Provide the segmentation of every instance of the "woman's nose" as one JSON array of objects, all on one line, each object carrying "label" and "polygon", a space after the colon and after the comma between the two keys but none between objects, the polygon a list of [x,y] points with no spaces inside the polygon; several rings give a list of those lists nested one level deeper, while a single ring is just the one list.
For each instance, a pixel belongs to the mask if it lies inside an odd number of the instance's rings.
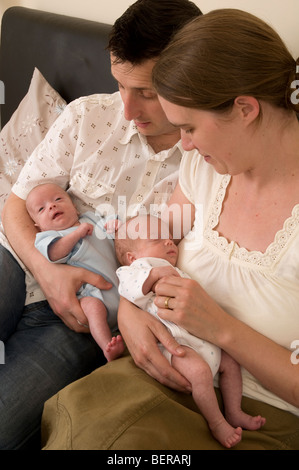
[{"label": "woman's nose", "polygon": [[189,151],[194,149],[196,148],[193,143],[192,139],[190,138],[189,134],[185,133],[187,132],[183,130],[181,130],[181,138],[182,146],[185,151]]}]

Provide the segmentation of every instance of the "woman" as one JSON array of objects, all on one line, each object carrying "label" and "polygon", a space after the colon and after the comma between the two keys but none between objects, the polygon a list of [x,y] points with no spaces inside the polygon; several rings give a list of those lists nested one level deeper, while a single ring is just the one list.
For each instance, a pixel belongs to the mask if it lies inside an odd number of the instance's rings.
[{"label": "woman", "polygon": [[[298,107],[295,86],[297,64],[277,34],[266,24],[250,14],[237,10],[226,9],[214,11],[196,19],[179,32],[158,61],[154,69],[153,78],[163,108],[170,122],[181,128],[182,142],[185,150],[198,150],[184,156],[181,167],[179,184],[170,203],[193,204],[195,221],[199,218],[198,208],[203,206],[203,243],[186,236],[180,244],[179,267],[187,272],[194,280],[170,277],[160,280],[156,288],[156,303],[162,318],[173,321],[192,333],[220,347],[241,364],[243,372],[243,409],[252,414],[260,414],[266,417],[266,425],[259,431],[244,431],[242,441],[234,449],[299,449],[299,365],[292,345],[299,343],[299,126],[295,111]],[[60,402],[66,403],[70,392],[80,400],[83,387],[92,390],[97,401],[88,412],[98,416],[93,429],[106,429],[89,448],[116,449],[219,449],[187,394],[178,393],[164,386],[160,382],[178,390],[188,390],[188,383],[162,359],[155,343],[160,340],[172,354],[181,354],[179,347],[161,326],[144,312],[130,307],[122,301],[119,316],[119,326],[135,362],[159,382],[154,381],[126,357],[106,366],[89,378],[60,395]],[[73,417],[77,403],[75,398],[68,411]],[[105,391],[95,392],[98,383],[105,384]],[[112,385],[121,383],[120,392]]]}]

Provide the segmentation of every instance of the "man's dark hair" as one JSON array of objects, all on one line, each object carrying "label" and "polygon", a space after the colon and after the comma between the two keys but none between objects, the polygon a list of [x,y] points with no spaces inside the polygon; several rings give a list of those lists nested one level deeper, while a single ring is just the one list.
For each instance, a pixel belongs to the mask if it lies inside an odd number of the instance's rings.
[{"label": "man's dark hair", "polygon": [[109,51],[116,57],[116,61],[121,63],[127,61],[135,65],[141,64],[143,61],[158,57],[174,35],[181,27],[194,18],[202,14],[199,8],[190,0],[138,0],[130,6],[120,18],[118,18],[113,26],[108,46]]}]

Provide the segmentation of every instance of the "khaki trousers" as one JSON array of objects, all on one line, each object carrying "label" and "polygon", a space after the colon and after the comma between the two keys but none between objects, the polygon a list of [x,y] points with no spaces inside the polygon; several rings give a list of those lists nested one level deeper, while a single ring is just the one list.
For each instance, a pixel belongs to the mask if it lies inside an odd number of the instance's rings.
[{"label": "khaki trousers", "polygon": [[[42,420],[42,429],[43,449],[48,450],[223,450],[222,446],[211,436],[205,420],[198,412],[191,396],[176,392],[160,384],[134,365],[130,356],[125,356],[97,369],[91,374],[66,387],[46,402]],[[243,431],[242,441],[232,449],[239,450],[299,450],[299,418],[289,413],[245,397],[242,403],[243,410],[253,415],[261,414],[267,420],[265,426],[259,431]]]}]

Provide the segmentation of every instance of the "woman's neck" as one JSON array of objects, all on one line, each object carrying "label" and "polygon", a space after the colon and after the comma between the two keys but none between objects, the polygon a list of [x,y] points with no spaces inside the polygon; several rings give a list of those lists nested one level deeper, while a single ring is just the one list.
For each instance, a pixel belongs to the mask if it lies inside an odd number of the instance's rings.
[{"label": "woman's neck", "polygon": [[270,115],[263,118],[263,122],[260,128],[257,129],[254,141],[256,145],[253,144],[252,150],[254,154],[254,164],[242,176],[243,180],[250,182],[258,187],[264,187],[270,184],[293,178],[296,176],[299,178],[299,123],[295,114],[287,114],[284,110],[276,112],[274,117]]}]

